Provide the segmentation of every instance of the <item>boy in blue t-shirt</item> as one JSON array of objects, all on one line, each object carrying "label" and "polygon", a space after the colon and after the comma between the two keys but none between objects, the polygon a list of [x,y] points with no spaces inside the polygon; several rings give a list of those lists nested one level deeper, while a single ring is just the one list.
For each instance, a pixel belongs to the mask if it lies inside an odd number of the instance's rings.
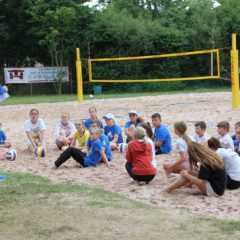
[{"label": "boy in blue t-shirt", "polygon": [[156,150],[155,154],[157,155],[160,154],[166,154],[170,152],[172,147],[171,136],[168,129],[163,125],[161,123],[161,115],[158,113],[156,113],[152,115],[152,123],[155,128],[154,133],[154,142]]},{"label": "boy in blue t-shirt", "polygon": [[[104,149],[106,155],[109,161],[113,160],[112,159],[112,154],[111,150],[110,143],[107,137],[103,132],[100,137],[100,140]],[[100,123],[102,123],[98,120],[93,122],[92,122],[90,130],[91,128],[91,130],[96,129],[100,129]],[[88,152],[92,145],[92,143],[93,141],[90,139],[88,139],[87,146],[88,148],[87,150]]]},{"label": "boy in blue t-shirt", "polygon": [[118,144],[123,143],[122,131],[119,125],[115,123],[113,114],[109,113],[105,115],[104,118],[107,125],[104,128],[104,134],[108,137],[110,144],[111,150],[116,150],[118,146]]},{"label": "boy in blue t-shirt", "polygon": [[57,168],[62,164],[72,157],[79,163],[84,167],[94,166],[94,167],[102,160],[105,165],[109,168],[111,167],[105,154],[104,149],[101,143],[100,139],[101,133],[102,135],[102,130],[98,129],[93,129],[92,131],[91,129],[90,137],[92,141],[92,144],[90,149],[88,153],[86,154],[80,150],[76,148],[72,147],[67,148],[60,156],[55,162],[55,167]]}]

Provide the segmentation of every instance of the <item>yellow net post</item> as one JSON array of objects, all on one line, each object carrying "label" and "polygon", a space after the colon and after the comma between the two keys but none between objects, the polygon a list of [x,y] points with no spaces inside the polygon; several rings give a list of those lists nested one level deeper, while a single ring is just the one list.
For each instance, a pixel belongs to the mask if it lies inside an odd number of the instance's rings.
[{"label": "yellow net post", "polygon": [[236,35],[234,32],[232,35],[232,42],[231,59],[231,71],[232,89],[232,105],[233,109],[239,109],[239,77],[238,60],[238,53],[236,41]]},{"label": "yellow net post", "polygon": [[76,50],[76,69],[77,85],[77,98],[79,102],[82,102],[83,100],[83,89],[82,72],[82,66],[80,58],[80,50],[78,47]]}]

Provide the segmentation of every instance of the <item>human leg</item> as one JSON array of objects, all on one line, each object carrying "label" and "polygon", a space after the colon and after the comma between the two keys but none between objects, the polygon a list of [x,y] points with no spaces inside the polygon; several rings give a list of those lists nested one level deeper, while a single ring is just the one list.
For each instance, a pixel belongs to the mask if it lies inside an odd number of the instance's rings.
[{"label": "human leg", "polygon": [[55,166],[58,167],[65,162],[71,157],[72,157],[79,163],[84,166],[84,162],[85,154],[78,149],[73,147],[70,147],[66,149],[59,157],[55,162]]}]

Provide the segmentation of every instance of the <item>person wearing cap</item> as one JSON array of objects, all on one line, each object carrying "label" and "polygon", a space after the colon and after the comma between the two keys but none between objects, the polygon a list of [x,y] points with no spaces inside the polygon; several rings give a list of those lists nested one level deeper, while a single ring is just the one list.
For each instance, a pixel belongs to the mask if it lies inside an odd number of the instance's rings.
[{"label": "person wearing cap", "polygon": [[138,126],[138,124],[139,124],[137,120],[138,120],[138,112],[134,110],[132,110],[128,113],[130,120],[131,121],[126,122],[125,127],[125,133],[127,137],[126,142],[129,143],[132,139],[133,141],[133,132],[134,128]]},{"label": "person wearing cap", "polygon": [[106,125],[104,128],[104,133],[108,138],[110,142],[111,150],[116,150],[118,146],[118,144],[123,143],[122,131],[119,125],[115,123],[114,115],[110,113],[108,113],[103,117],[106,123]]}]

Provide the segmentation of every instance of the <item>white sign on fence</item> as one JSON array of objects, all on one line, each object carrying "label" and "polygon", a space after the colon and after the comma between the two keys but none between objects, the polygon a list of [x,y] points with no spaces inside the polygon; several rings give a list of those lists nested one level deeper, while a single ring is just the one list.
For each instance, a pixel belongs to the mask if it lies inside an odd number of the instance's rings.
[{"label": "white sign on fence", "polygon": [[38,67],[40,68],[34,67],[29,67],[24,68],[4,68],[4,74],[5,84],[9,84],[34,83],[52,82],[56,81],[61,77],[64,82],[69,81],[69,71],[68,67]]}]

